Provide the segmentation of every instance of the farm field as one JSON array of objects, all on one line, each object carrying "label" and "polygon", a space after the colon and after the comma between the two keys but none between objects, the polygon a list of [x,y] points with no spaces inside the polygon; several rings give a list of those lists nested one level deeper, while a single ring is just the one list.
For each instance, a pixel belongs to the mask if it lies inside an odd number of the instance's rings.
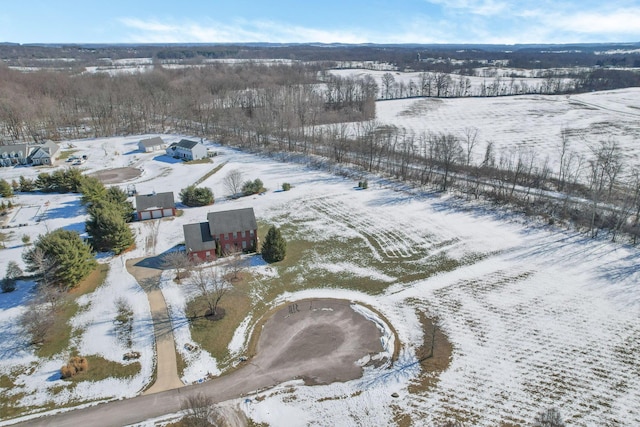
[{"label": "farm field", "polygon": [[[134,184],[139,192],[172,191],[176,194],[225,161],[223,168],[201,182],[213,190],[217,201],[212,207],[184,208],[182,216],[160,221],[156,246],[145,245],[150,229],[143,223],[134,223],[137,248],[118,257],[100,253],[99,260],[110,268],[103,286],[79,299],[81,308],[70,323],[74,331],[69,346],[83,355],[96,355],[121,365],[124,352],[140,351],[140,369],[130,377],[66,385],[56,372],[68,359],[71,349],[44,358],[25,345],[15,324],[30,297],[33,282],[19,282],[17,291],[0,296],[0,393],[11,401],[10,409],[29,408],[19,414],[136,396],[152,382],[154,358],[151,316],[142,287],[125,268],[126,259],[165,253],[183,241],[182,225],[205,220],[207,211],[253,207],[261,227],[278,224],[290,245],[287,261],[270,266],[251,256],[250,278],[243,295],[248,305],[247,317],[236,325],[223,355],[213,355],[201,348],[187,354],[184,345],[195,341],[184,321],[186,303],[196,292],[188,285],[177,286],[164,274],[161,286],[173,317],[178,352],[186,365],[181,378],[186,384],[230,370],[247,350],[249,336],[259,315],[285,301],[312,298],[342,298],[371,307],[387,319],[397,334],[401,352],[393,365],[367,366],[361,379],[327,385],[307,386],[300,379],[227,403],[256,422],[272,425],[408,425],[409,421],[433,426],[454,419],[473,426],[527,425],[541,409],[557,406],[570,426],[640,425],[640,287],[637,248],[599,240],[455,198],[371,176],[368,190],[357,189],[358,172],[351,179],[210,144],[219,154],[212,163],[184,164],[160,155],[136,152],[137,141],[148,136],[73,141],[75,155],[87,154],[86,173],[121,167],[140,168],[141,175],[119,185]],[[609,135],[617,136],[631,162],[638,159],[638,89],[564,97],[553,96],[438,100],[417,99],[377,102],[379,121],[419,132],[423,130],[459,132],[466,126],[478,126],[482,141],[494,140],[501,151],[522,143],[552,158],[562,125],[582,130],[590,142]],[[12,199],[25,210],[24,227],[6,229],[13,232],[0,253],[0,273],[11,259],[23,266],[21,235],[30,234],[32,240],[45,231],[61,227],[82,232],[86,214],[76,195],[19,194]],[[435,318],[453,348],[447,368],[441,373],[426,372],[419,361],[428,333],[421,320]],[[266,194],[227,201],[223,178],[232,169],[243,169],[245,180],[260,178],[267,190]],[[119,342],[113,331],[117,300],[124,296],[134,310],[134,332],[131,346]],[[0,169],[0,178],[10,180],[52,169],[23,167]],[[293,187],[288,193],[279,190],[285,181]],[[169,142],[183,136],[164,135]],[[0,425],[13,423],[5,417]]]},{"label": "farm field", "polygon": [[466,128],[478,128],[478,143],[473,153],[475,162],[481,162],[488,142],[494,142],[494,152],[498,154],[521,148],[534,151],[539,167],[548,158],[552,170],[556,171],[559,163],[561,136],[562,128],[567,130],[569,137],[569,149],[584,156],[591,154],[590,146],[595,146],[601,141],[613,140],[619,142],[626,161],[631,165],[640,163],[640,88],[630,88],[618,90],[574,95],[525,95],[512,97],[440,99],[432,98],[421,98],[381,101],[376,104],[376,120],[383,125],[395,126],[419,137],[423,133],[450,133],[462,137]]}]

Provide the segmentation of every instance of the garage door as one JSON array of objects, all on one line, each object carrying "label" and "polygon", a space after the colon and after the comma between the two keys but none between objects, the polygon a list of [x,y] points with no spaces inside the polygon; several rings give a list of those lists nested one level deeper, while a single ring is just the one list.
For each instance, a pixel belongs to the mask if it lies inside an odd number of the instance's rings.
[{"label": "garage door", "polygon": [[152,213],[152,218],[156,219],[161,218],[162,218],[162,210],[153,210]]},{"label": "garage door", "polygon": [[164,209],[163,212],[163,216],[167,217],[168,216],[172,216],[173,214],[173,210],[171,209]]},{"label": "garage door", "polygon": [[140,219],[143,220],[147,220],[151,218],[151,213],[147,211],[143,211],[142,213],[141,211],[141,215]]}]

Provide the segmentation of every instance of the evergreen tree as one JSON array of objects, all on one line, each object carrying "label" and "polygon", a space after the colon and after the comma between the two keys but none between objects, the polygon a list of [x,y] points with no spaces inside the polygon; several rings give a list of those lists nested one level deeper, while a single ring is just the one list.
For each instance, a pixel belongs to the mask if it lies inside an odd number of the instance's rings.
[{"label": "evergreen tree", "polygon": [[268,231],[262,246],[261,254],[264,260],[269,263],[277,262],[283,260],[286,255],[286,242],[282,236],[280,231],[276,226],[271,226]]},{"label": "evergreen tree", "polygon": [[103,184],[97,178],[91,177],[86,177],[82,182],[81,188],[82,196],[81,200],[84,205],[90,205],[97,202],[105,200],[107,196],[107,190]]},{"label": "evergreen tree", "polygon": [[0,196],[7,198],[13,196],[13,190],[12,186],[5,180],[4,179],[0,180]]},{"label": "evergreen tree", "polygon": [[13,260],[8,263],[5,277],[2,282],[1,286],[2,292],[11,292],[15,290],[16,286],[16,279],[24,274],[19,266],[19,265]]},{"label": "evergreen tree", "polygon": [[112,202],[105,201],[90,206],[88,210],[89,218],[86,223],[86,229],[91,238],[92,246],[98,251],[113,251],[116,255],[120,253],[133,245],[134,241],[133,233],[123,217],[123,213],[120,205]]},{"label": "evergreen tree", "polygon": [[63,288],[71,288],[75,286],[95,268],[96,263],[91,247],[81,239],[77,232],[62,229],[58,229],[52,232],[39,236],[32,248],[23,254],[23,258],[27,266],[27,271],[38,272],[43,275],[48,272],[41,271],[44,264],[48,265],[47,270],[51,273],[46,283]]},{"label": "evergreen tree", "polygon": [[33,180],[23,177],[25,176],[20,176],[19,179],[19,190],[22,192],[31,192],[35,190],[35,186]]},{"label": "evergreen tree", "polygon": [[209,205],[214,203],[214,197],[213,193],[211,189],[207,187],[196,187],[195,185],[191,185],[181,190],[179,196],[183,204],[190,207],[196,207]]}]

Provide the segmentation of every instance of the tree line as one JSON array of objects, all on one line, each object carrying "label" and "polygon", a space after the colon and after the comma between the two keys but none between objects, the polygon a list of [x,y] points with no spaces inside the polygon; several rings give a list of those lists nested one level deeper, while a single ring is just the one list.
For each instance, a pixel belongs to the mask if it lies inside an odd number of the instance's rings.
[{"label": "tree line", "polygon": [[[159,64],[151,72],[114,76],[104,73],[74,73],[47,71],[25,73],[0,66],[0,137],[6,141],[39,141],[167,132],[216,133],[232,137],[253,138],[259,143],[272,134],[286,136],[294,129],[341,121],[346,117],[350,120],[364,120],[374,117],[377,88],[372,79],[342,78],[324,74],[321,81],[317,65],[240,63],[236,64],[215,63],[204,67],[189,67],[178,69],[165,69]],[[290,140],[300,140],[305,138],[297,133]]]}]

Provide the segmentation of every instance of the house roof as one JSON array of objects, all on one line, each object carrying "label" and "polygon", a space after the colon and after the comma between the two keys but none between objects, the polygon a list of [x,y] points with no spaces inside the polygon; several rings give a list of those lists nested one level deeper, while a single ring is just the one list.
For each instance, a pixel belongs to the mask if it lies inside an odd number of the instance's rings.
[{"label": "house roof", "polygon": [[207,220],[212,236],[216,236],[227,233],[251,230],[257,229],[257,223],[255,217],[253,208],[243,208],[245,209],[240,209],[216,212],[211,212],[207,214]]},{"label": "house roof", "polygon": [[179,147],[186,149],[193,149],[197,144],[198,146],[199,142],[185,139],[182,139],[174,146]]},{"label": "house roof", "polygon": [[211,235],[208,222],[202,222],[200,223],[183,225],[183,229],[185,240],[185,246],[188,252],[194,251],[194,252],[206,250],[211,250],[215,251],[216,247],[216,242]]},{"label": "house roof", "polygon": [[173,192],[165,192],[163,193],[157,193],[146,195],[139,195],[135,197],[136,210],[140,212],[154,208],[175,208],[175,204]]},{"label": "house roof", "polygon": [[17,152],[21,152],[23,156],[23,157],[27,157],[28,144],[14,144],[10,145],[6,145],[0,146],[0,154],[6,153],[9,154],[12,152],[17,153]]},{"label": "house roof", "polygon": [[144,139],[139,142],[139,145],[142,145],[143,147],[147,148],[164,145],[165,143],[162,139],[161,137],[154,137],[152,138]]}]

